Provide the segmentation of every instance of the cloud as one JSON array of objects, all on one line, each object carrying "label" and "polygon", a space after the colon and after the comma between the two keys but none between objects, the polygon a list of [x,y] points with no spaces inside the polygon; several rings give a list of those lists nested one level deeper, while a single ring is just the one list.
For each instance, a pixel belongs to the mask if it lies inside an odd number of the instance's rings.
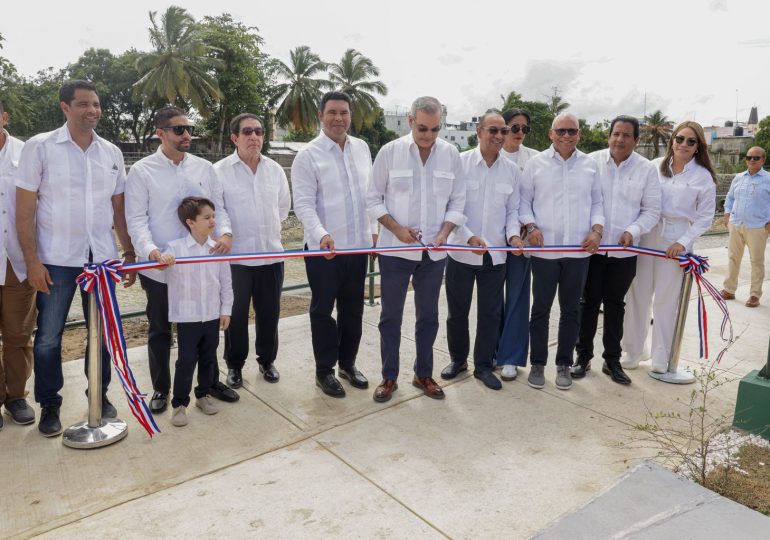
[{"label": "cloud", "polygon": [[461,63],[464,59],[463,56],[458,55],[453,53],[447,53],[437,57],[438,62],[443,65],[453,65]]},{"label": "cloud", "polygon": [[738,41],[738,44],[741,45],[757,47],[770,47],[770,38],[763,38],[761,39],[754,39],[748,40]]},{"label": "cloud", "polygon": [[726,12],[728,11],[727,6],[727,0],[712,0],[707,8],[711,11],[721,11]]},{"label": "cloud", "polygon": [[343,41],[346,41],[354,43],[359,43],[363,41],[364,37],[364,35],[360,33],[351,33],[343,36]]}]

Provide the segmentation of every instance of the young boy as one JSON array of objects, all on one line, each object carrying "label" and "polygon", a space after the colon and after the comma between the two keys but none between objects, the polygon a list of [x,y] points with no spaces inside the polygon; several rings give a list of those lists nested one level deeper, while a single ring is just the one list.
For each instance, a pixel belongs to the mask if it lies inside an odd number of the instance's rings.
[{"label": "young boy", "polygon": [[216,414],[218,410],[208,394],[211,387],[217,379],[217,349],[219,341],[219,331],[227,329],[230,319],[233,297],[230,268],[227,262],[209,263],[197,263],[174,266],[176,257],[209,255],[215,243],[210,237],[215,227],[214,204],[208,199],[201,197],[185,197],[178,208],[178,217],[191,234],[170,242],[160,261],[170,265],[168,279],[169,321],[177,323],[178,354],[173,382],[172,421],[173,426],[185,426],[188,422],[186,409],[189,404],[192,381],[197,359],[198,368],[197,385],[195,389],[196,406],[208,415]]}]

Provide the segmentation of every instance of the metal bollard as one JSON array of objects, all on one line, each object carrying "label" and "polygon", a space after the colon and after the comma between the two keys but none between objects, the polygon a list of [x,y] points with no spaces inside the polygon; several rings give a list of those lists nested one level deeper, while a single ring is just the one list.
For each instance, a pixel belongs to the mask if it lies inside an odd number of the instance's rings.
[{"label": "metal bollard", "polygon": [[83,449],[95,448],[109,445],[119,441],[128,434],[126,423],[119,419],[102,419],[101,415],[102,403],[102,331],[95,296],[92,292],[89,296],[89,322],[88,341],[89,349],[88,362],[88,420],[74,424],[65,430],[62,441],[64,445],[72,448]]},{"label": "metal bollard", "polygon": [[690,384],[695,382],[696,378],[690,371],[682,370],[678,370],[679,359],[690,296],[692,288],[693,276],[691,273],[684,273],[682,280],[682,286],[680,292],[675,329],[672,341],[671,351],[671,355],[669,359],[668,368],[665,373],[655,373],[650,370],[649,375],[654,378],[661,381],[673,384]]}]

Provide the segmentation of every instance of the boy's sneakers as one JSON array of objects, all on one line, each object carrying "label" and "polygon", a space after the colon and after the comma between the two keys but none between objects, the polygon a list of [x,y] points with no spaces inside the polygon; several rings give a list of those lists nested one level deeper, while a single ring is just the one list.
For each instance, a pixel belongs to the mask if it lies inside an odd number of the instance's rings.
[{"label": "boy's sneakers", "polygon": [[541,389],[545,386],[544,367],[546,366],[540,365],[531,365],[529,374],[528,379],[528,385],[533,388],[537,389]]},{"label": "boy's sneakers", "polygon": [[218,408],[214,404],[211,397],[207,395],[196,399],[196,407],[200,409],[204,414],[211,415],[218,413]]},{"label": "boy's sneakers", "polygon": [[5,403],[5,409],[7,414],[10,415],[14,423],[21,425],[25,425],[33,423],[35,420],[35,412],[23,398]]},{"label": "boy's sneakers", "polygon": [[173,409],[171,421],[173,426],[180,427],[184,426],[188,424],[188,419],[186,413],[186,407],[184,406],[173,407]]}]

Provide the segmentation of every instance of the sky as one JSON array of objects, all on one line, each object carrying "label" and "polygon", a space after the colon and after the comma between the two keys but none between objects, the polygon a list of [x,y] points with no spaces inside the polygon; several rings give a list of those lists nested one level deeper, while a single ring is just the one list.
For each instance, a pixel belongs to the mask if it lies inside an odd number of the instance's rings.
[{"label": "sky", "polygon": [[[662,0],[578,2],[571,0],[443,2],[391,0],[379,2],[336,0],[332,3],[306,0],[262,2],[189,0],[176,2],[197,18],[227,12],[246,25],[256,27],[265,41],[263,51],[288,63],[290,49],[306,44],[325,61],[337,61],[350,46],[373,60],[390,92],[379,100],[386,110],[405,110],[418,95],[434,95],[447,106],[449,121],[460,122],[502,105],[501,95],[514,90],[528,100],[546,100],[556,86],[572,113],[593,123],[622,114],[641,116],[659,109],[672,121],[695,120],[704,125],[723,125],[726,120],[747,120],[751,106],[758,106],[760,119],[770,115],[770,34],[765,23],[770,19],[770,3],[753,0]],[[164,11],[172,2],[138,0],[94,3],[4,0],[0,12],[0,32],[6,39],[0,54],[10,60],[22,74],[31,75],[47,67],[61,68],[75,61],[88,47],[107,48],[117,54],[131,47],[149,51],[149,10]]]}]

